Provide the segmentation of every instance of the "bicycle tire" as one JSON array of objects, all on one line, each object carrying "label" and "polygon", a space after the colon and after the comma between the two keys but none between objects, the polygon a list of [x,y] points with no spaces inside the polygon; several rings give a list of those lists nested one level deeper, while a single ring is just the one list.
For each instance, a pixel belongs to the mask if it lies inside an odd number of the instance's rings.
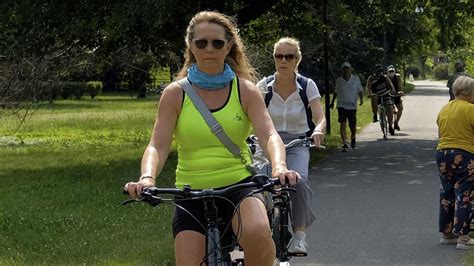
[{"label": "bicycle tire", "polygon": [[386,116],[386,112],[384,108],[381,108],[379,113],[380,117],[379,118],[381,130],[382,131],[384,140],[387,140],[388,138],[388,131],[387,124],[386,120],[387,120]]},{"label": "bicycle tire", "polygon": [[285,248],[282,237],[283,237],[283,233],[281,212],[281,206],[277,204],[278,205],[275,205],[273,209],[271,225],[272,231],[272,237],[275,244],[276,252],[276,256],[279,260],[285,251]]}]

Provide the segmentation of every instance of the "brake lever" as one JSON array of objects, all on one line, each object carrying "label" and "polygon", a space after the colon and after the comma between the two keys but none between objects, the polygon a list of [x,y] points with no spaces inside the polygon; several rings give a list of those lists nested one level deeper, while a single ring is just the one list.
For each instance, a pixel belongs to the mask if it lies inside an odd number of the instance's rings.
[{"label": "brake lever", "polygon": [[122,205],[124,205],[124,206],[129,204],[132,203],[136,202],[140,202],[143,200],[139,199],[129,199],[124,201],[123,200]]},{"label": "brake lever", "polygon": [[326,150],[326,146],[320,145],[318,148],[316,145],[312,144],[308,147],[312,149],[317,149]]},{"label": "brake lever", "polygon": [[284,187],[279,190],[281,191],[285,191],[296,192],[296,189],[294,188],[288,187]]}]

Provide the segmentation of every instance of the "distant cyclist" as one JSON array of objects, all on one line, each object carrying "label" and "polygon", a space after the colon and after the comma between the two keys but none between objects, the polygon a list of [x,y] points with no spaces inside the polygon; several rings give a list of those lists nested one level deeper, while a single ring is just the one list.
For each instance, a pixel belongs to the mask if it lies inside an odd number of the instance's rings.
[{"label": "distant cyclist", "polygon": [[395,135],[394,129],[392,125],[393,121],[393,103],[391,95],[395,90],[390,80],[383,72],[384,68],[381,64],[376,64],[374,69],[374,73],[368,78],[367,82],[367,86],[368,92],[372,97],[373,122],[377,122],[378,104],[386,105],[387,113],[387,118],[389,125],[389,132],[391,135]]},{"label": "distant cyclist", "polygon": [[400,131],[399,122],[402,115],[403,109],[403,105],[401,97],[404,95],[403,87],[401,77],[401,75],[397,73],[395,68],[392,64],[387,67],[387,73],[390,80],[391,81],[394,88],[397,93],[392,97],[396,108],[394,119],[394,129]]}]

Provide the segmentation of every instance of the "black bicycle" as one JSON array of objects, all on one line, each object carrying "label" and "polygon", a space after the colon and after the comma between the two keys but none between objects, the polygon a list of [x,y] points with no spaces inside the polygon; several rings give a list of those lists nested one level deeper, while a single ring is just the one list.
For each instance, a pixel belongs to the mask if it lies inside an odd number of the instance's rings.
[{"label": "black bicycle", "polygon": [[379,122],[380,126],[383,136],[384,140],[388,140],[388,136],[389,132],[388,133],[389,127],[389,125],[387,115],[387,105],[385,104],[384,103],[383,97],[392,97],[390,96],[381,96],[377,95],[378,99],[378,110]]},{"label": "black bicycle", "polygon": [[[288,247],[292,237],[291,222],[292,204],[290,194],[290,192],[296,192],[295,188],[285,187],[284,188],[274,189],[268,194],[264,194],[267,204],[267,211],[272,231],[272,235],[276,248],[276,256],[279,262],[288,262],[293,257],[300,257],[307,256],[307,253],[297,253],[289,252]],[[294,147],[301,146],[312,148],[316,148],[312,138],[302,136],[284,145],[286,149]],[[254,159],[259,160],[258,165],[262,165],[269,162],[263,155],[256,154],[258,139],[254,136],[250,136],[247,142],[251,150],[254,155]],[[319,149],[326,149],[326,146],[320,146]]]},{"label": "black bicycle", "polygon": [[[204,203],[204,213],[207,223],[206,225],[200,225],[206,230],[206,255],[203,259],[202,264],[210,266],[225,265],[244,265],[243,256],[237,256],[233,258],[232,254],[239,250],[238,242],[234,235],[230,233],[231,229],[231,221],[225,226],[225,230],[221,232],[219,224],[219,215],[216,205],[216,199],[221,199],[228,200],[227,196],[244,188],[255,188],[248,196],[266,191],[275,193],[274,187],[280,185],[279,179],[271,179],[264,175],[257,175],[252,178],[250,182],[236,184],[219,190],[207,189],[197,191],[191,190],[191,186],[186,186],[182,189],[176,188],[160,188],[152,187],[144,188],[139,199],[132,199],[124,201],[123,205],[136,202],[144,202],[149,204],[154,207],[162,203],[168,203],[178,207],[189,213],[188,211],[177,204],[181,201],[196,199],[202,199]],[[164,195],[173,196],[172,198],[161,197]],[[239,203],[235,208],[237,211]]]}]

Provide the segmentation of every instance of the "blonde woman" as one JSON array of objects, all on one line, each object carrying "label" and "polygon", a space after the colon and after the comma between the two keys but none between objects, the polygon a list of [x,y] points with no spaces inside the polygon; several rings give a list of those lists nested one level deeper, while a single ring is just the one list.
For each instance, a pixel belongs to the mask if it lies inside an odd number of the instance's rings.
[{"label": "blonde woman", "polygon": [[[290,184],[295,184],[298,177],[295,171],[288,171],[283,143],[272,123],[260,94],[253,83],[255,75],[244,52],[244,48],[234,22],[228,17],[216,12],[200,12],[192,18],[187,28],[185,56],[186,60],[178,78],[187,78],[224,130],[241,149],[245,158],[251,160],[245,141],[249,134],[252,126],[258,138],[262,140],[263,147],[271,159],[272,174],[283,182],[288,177]],[[139,181],[127,183],[126,188],[131,196],[136,198],[143,188],[156,185],[155,179],[161,171],[168,155],[173,134],[177,143],[178,161],[176,172],[176,186],[190,185],[192,189],[220,188],[244,181],[251,175],[240,159],[234,157],[211,131],[180,85],[175,82],[166,87],[160,100],[158,115],[149,144],[143,156]],[[255,197],[242,198],[250,191],[243,190],[230,198],[235,203],[243,199],[239,209],[240,217],[234,216],[234,209],[226,202],[219,203],[218,212],[223,215],[224,221],[231,221],[234,232],[239,232],[239,243],[245,251],[245,265],[272,265],[275,257],[275,249],[264,204]],[[204,229],[186,213],[177,207],[173,221],[173,231],[175,238],[176,265],[201,265],[206,254]],[[202,224],[206,224],[202,203],[199,199],[180,204],[198,218]]]},{"label": "blonde woman", "polygon": [[[298,74],[298,66],[302,58],[299,41],[289,37],[278,40],[274,45],[274,51],[273,55],[275,64],[276,72],[271,76],[263,79],[257,83],[257,87],[262,91],[269,112],[276,129],[285,143],[301,136],[309,136],[313,138],[315,145],[319,147],[323,143],[326,126],[326,122],[320,100],[321,96],[314,81]],[[297,192],[291,194],[292,199],[293,237],[290,243],[289,251],[293,253],[307,254],[305,238],[306,228],[310,226],[315,218],[311,205],[313,193],[308,179],[309,165],[309,147],[294,147],[286,150],[286,162],[289,168],[298,172],[302,178],[295,187]]]},{"label": "blonde woman", "polygon": [[437,163],[441,185],[440,194],[440,199],[439,230],[442,235],[440,242],[442,244],[457,244],[457,249],[470,249],[474,248],[474,239],[469,238],[471,209],[470,194],[473,185],[474,177],[474,79],[464,76],[457,78],[453,85],[453,92],[455,99],[444,106],[439,113],[437,118],[438,130],[440,139],[437,148]]}]

